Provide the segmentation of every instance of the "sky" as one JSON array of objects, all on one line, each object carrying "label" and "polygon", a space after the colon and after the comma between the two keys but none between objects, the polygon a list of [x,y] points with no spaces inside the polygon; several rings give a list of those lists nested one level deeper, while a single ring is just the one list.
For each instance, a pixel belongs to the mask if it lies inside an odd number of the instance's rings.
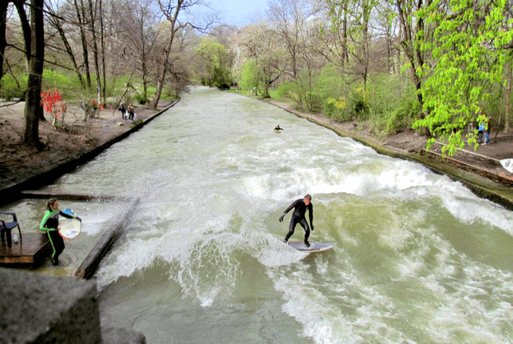
[{"label": "sky", "polygon": [[220,18],[221,23],[225,23],[230,25],[234,25],[241,27],[250,23],[251,23],[252,19],[257,19],[259,16],[265,19],[266,15],[267,5],[268,0],[210,0],[210,6],[217,11]]}]

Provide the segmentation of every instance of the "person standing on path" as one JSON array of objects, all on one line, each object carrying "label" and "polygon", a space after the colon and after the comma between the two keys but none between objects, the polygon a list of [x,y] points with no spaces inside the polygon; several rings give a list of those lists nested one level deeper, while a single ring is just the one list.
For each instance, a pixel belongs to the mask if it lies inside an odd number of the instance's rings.
[{"label": "person standing on path", "polygon": [[119,108],[119,112],[120,111],[122,115],[122,119],[126,119],[126,109],[125,104],[126,103],[122,102]]},{"label": "person standing on path", "polygon": [[305,215],[307,210],[309,211],[309,215],[310,225],[312,231],[314,230],[313,221],[313,206],[311,202],[312,198],[310,194],[306,194],[303,199],[299,199],[293,202],[284,212],[279,218],[279,222],[283,222],[285,215],[293,208],[295,208],[290,221],[289,230],[285,237],[284,242],[288,243],[289,238],[293,235],[297,223],[300,223],[304,230],[305,231],[304,242],[307,247],[311,247],[308,241],[310,234],[310,229],[306,220]]},{"label": "person standing on path", "polygon": [[484,134],[484,145],[488,145],[490,140],[489,137],[489,119],[485,113],[481,112],[479,117],[483,120],[479,126],[478,131],[478,143],[482,143],[482,137]]},{"label": "person standing on path", "polygon": [[134,116],[134,108],[132,104],[133,103],[129,103],[128,108],[129,120],[132,120],[133,122]]}]

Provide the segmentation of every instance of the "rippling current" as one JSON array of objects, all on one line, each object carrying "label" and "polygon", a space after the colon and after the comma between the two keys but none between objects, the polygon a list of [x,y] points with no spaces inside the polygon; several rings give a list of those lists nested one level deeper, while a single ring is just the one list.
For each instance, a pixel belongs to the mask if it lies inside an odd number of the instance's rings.
[{"label": "rippling current", "polygon": [[[513,214],[496,204],[477,197],[463,186],[418,164],[377,154],[374,150],[270,105],[235,94],[204,88],[195,88],[176,105],[139,131],[111,148],[95,160],[59,181],[59,188],[67,191],[137,196],[141,201],[125,236],[102,264],[97,274],[99,287],[102,327],[128,327],[145,334],[148,343],[502,343],[513,341]],[[313,194],[314,228],[310,241],[337,242],[333,250],[307,256],[283,244],[291,213],[280,224],[278,218],[289,204],[307,193]],[[298,225],[292,240],[303,240],[302,228]],[[272,130],[278,124],[284,128],[281,133]]]}]

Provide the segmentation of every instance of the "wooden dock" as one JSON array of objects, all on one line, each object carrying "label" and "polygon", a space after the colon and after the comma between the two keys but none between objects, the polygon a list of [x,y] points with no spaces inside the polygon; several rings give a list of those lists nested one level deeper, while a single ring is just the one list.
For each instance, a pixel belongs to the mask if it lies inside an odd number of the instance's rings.
[{"label": "wooden dock", "polygon": [[6,241],[0,241],[0,264],[32,264],[37,265],[47,256],[52,253],[52,248],[47,236],[40,233],[22,233],[22,240],[17,243],[13,242],[11,247],[9,248]]}]

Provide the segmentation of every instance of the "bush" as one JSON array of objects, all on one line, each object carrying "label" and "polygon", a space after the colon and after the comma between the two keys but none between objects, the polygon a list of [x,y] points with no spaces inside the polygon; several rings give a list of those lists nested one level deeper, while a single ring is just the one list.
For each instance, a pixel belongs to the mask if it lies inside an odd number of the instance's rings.
[{"label": "bush", "polygon": [[253,60],[248,60],[244,64],[241,75],[241,79],[239,83],[241,88],[248,91],[253,89],[254,87],[258,87],[259,79],[259,71],[256,62]]},{"label": "bush", "polygon": [[416,99],[412,99],[408,98],[403,100],[400,105],[389,117],[387,121],[386,130],[387,134],[395,134],[399,130],[408,128],[412,128],[413,123],[417,120],[420,109],[420,104]]},{"label": "bush", "polygon": [[340,122],[349,121],[352,119],[351,113],[347,104],[345,97],[339,97],[339,99],[336,99],[328,97],[322,103],[322,112],[328,117],[340,121]]},{"label": "bush", "polygon": [[358,120],[364,121],[369,119],[370,109],[370,105],[367,94],[366,90],[362,87],[353,90],[349,99],[349,103],[348,105],[353,116],[355,118]]},{"label": "bush", "polygon": [[78,97],[83,94],[83,90],[77,75],[70,75],[62,74],[56,71],[50,70],[45,69],[43,73],[43,82],[42,89],[44,90],[50,88],[58,88],[62,93],[64,99],[70,99]]},{"label": "bush", "polygon": [[138,94],[134,96],[134,100],[136,100],[139,104],[144,105],[150,102],[146,94],[144,93],[142,94]]},{"label": "bush", "polygon": [[282,84],[277,88],[276,92],[278,96],[278,97],[283,98],[291,98],[291,100],[294,96],[295,91],[295,87],[293,83],[289,82],[287,82]]},{"label": "bush", "polygon": [[0,94],[0,98],[8,100],[11,100],[15,98],[24,99],[25,95],[25,91],[27,87],[27,77],[23,77],[18,80],[19,84],[16,81],[11,75],[4,75],[1,81]]}]

